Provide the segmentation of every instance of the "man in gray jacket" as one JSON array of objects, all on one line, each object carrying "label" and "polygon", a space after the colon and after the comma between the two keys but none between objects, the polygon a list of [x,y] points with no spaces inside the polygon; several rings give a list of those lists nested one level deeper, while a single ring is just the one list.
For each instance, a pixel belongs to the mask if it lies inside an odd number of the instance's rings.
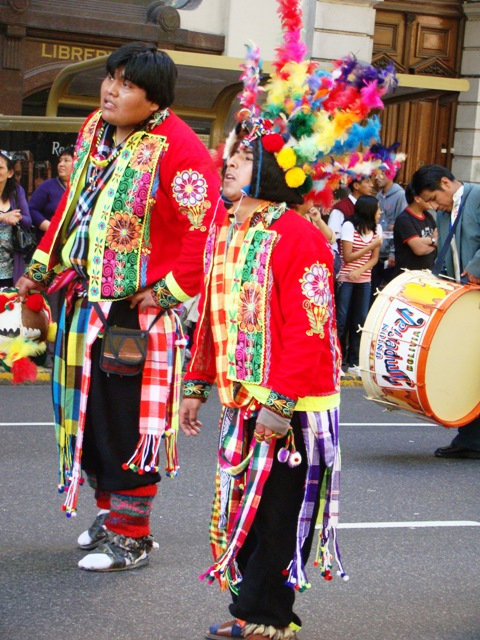
[{"label": "man in gray jacket", "polygon": [[393,236],[394,223],[399,215],[405,210],[408,205],[406,199],[404,189],[392,179],[387,177],[382,171],[377,171],[375,175],[376,184],[379,190],[376,196],[381,210],[381,217],[379,222],[382,228],[383,234],[383,242],[381,246],[379,260],[372,270],[372,281],[371,288],[372,296],[371,300],[373,303],[373,297],[376,291],[391,280],[396,275],[395,264],[395,252]]},{"label": "man in gray jacket", "polygon": [[[480,186],[460,182],[447,168],[433,164],[421,167],[412,177],[411,183],[414,191],[437,211],[438,245],[440,251],[457,216],[461,216],[456,228],[452,242],[445,258],[444,273],[460,282],[468,282],[480,284]],[[461,458],[480,459],[480,416],[470,423],[458,429],[458,433],[449,446],[438,448],[435,452],[435,456],[443,458]]]}]

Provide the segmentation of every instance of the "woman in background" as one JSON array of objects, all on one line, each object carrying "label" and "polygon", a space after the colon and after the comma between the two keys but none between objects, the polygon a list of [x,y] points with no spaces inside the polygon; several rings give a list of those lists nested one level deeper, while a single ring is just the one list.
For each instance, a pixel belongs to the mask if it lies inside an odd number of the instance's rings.
[{"label": "woman in background", "polygon": [[25,265],[23,254],[14,250],[13,238],[16,224],[20,224],[25,230],[31,226],[31,219],[24,189],[15,181],[13,157],[7,152],[0,149],[0,287],[12,287],[14,282],[23,274]]},{"label": "woman in background", "polygon": [[40,231],[42,236],[50,225],[50,221],[54,214],[69,181],[73,168],[73,157],[74,149],[72,145],[64,149],[61,153],[57,167],[57,177],[46,180],[39,185],[32,194],[29,201],[29,206],[33,225]]},{"label": "woman in background", "polygon": [[377,263],[382,239],[382,231],[378,223],[381,213],[377,199],[372,196],[360,196],[355,203],[353,216],[343,222],[341,233],[341,266],[337,279],[338,288],[336,297],[338,334],[342,347],[344,362],[347,367],[347,373],[359,376],[359,357],[360,335],[357,331],[350,336],[348,350],[344,347],[347,328],[347,318],[351,312],[352,326],[357,327],[364,324],[369,308],[371,285],[371,269]]}]

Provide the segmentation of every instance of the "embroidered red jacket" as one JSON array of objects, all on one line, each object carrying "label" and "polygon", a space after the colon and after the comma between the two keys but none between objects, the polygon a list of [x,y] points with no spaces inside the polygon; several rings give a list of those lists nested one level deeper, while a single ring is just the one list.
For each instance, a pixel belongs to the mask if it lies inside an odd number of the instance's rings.
[{"label": "embroidered red jacket", "polygon": [[[245,237],[239,236],[237,253],[227,255],[225,268],[219,267],[229,224],[228,218],[220,225],[213,225],[206,245],[205,276],[192,359],[185,377],[184,396],[206,398],[210,387],[218,377],[219,391],[223,376],[233,384],[239,383],[260,403],[284,417],[290,417],[294,410],[323,410],[339,405],[339,375],[341,360],[337,337],[333,289],[333,255],[323,235],[311,224],[283,205],[266,203],[252,215]],[[225,307],[223,314],[216,299],[220,290]],[[229,255],[234,255],[234,265],[228,267]],[[236,241],[234,236],[228,248],[229,253]]]},{"label": "embroidered red jacket", "polygon": [[[165,120],[151,129],[132,133],[117,160],[115,172],[103,188],[96,202],[89,227],[89,248],[87,268],[89,277],[89,299],[94,300],[112,300],[128,297],[142,287],[161,282],[159,302],[167,308],[198,293],[202,276],[202,256],[208,229],[217,205],[220,186],[219,176],[206,148],[190,127],[170,111]],[[90,154],[95,151],[96,139],[103,122],[100,111],[96,111],[87,118],[78,136],[73,176],[49,227],[34,256],[28,274],[35,279],[51,280],[53,269],[60,271],[68,265],[65,247],[69,245],[66,229],[85,181]],[[221,203],[218,207],[223,218],[224,209]]]}]

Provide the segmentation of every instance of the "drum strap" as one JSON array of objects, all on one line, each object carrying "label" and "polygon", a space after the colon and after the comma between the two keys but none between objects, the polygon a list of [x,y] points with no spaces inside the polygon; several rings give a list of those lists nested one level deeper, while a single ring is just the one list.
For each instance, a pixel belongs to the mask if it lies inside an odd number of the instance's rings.
[{"label": "drum strap", "polygon": [[450,227],[449,233],[444,242],[438,254],[432,269],[432,274],[438,276],[443,268],[446,256],[447,253],[451,245],[451,242],[454,235],[459,222],[464,205],[468,198],[469,192],[461,202],[457,217],[455,219],[454,223]]}]

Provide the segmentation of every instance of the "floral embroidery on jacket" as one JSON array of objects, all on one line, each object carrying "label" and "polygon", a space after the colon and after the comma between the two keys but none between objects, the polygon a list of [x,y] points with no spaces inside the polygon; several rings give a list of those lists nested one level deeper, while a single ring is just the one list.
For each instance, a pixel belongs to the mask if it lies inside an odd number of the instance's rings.
[{"label": "floral embroidery on jacket", "polygon": [[108,220],[107,243],[110,248],[120,253],[130,252],[138,247],[142,229],[142,227],[136,216],[125,213],[116,213]]},{"label": "floral embroidery on jacket", "polygon": [[248,231],[241,248],[238,260],[235,266],[232,287],[232,306],[229,310],[230,320],[227,351],[229,364],[228,375],[232,379],[260,384],[264,376],[264,364],[263,359],[266,327],[265,316],[269,264],[277,233],[263,229],[259,222],[257,227],[253,227]]},{"label": "floral embroidery on jacket", "polygon": [[244,282],[240,294],[239,328],[244,331],[249,333],[260,330],[262,320],[261,316],[262,310],[262,289],[258,283]]},{"label": "floral embroidery on jacket", "polygon": [[206,199],[207,193],[207,184],[205,178],[197,171],[189,169],[177,173],[172,184],[172,190],[173,196],[179,205],[179,211],[189,219],[191,225],[191,229],[200,229],[202,232],[206,230],[202,223],[206,213],[212,204]]},{"label": "floral embroidery on jacket", "polygon": [[328,277],[329,278],[330,273],[325,264],[316,263],[310,267],[305,268],[305,272],[300,281],[302,288],[302,293],[308,299],[303,303],[303,307],[306,311],[310,327],[306,334],[311,336],[316,334],[323,338],[324,336],[324,326],[329,318],[329,309],[332,303]]}]

